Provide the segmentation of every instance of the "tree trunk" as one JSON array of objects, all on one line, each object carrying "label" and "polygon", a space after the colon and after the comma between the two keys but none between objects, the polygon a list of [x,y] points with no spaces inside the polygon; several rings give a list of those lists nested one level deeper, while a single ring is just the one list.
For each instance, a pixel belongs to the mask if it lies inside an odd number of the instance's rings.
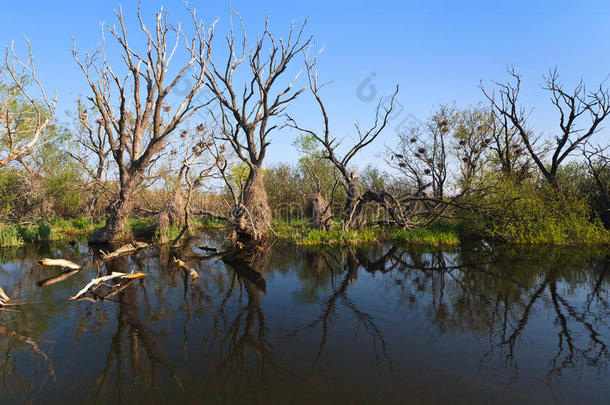
[{"label": "tree trunk", "polygon": [[235,210],[233,217],[237,241],[246,243],[254,241],[263,241],[266,237],[268,224],[271,218],[271,212],[268,204],[267,195],[264,185],[263,178],[264,176],[262,168],[256,167],[251,169],[244,188],[243,193],[242,205]]},{"label": "tree trunk", "polygon": [[129,180],[122,182],[117,200],[108,206],[106,222],[105,226],[93,234],[88,241],[91,243],[111,243],[119,241],[128,237],[125,231],[125,226],[127,218],[131,214],[133,206],[133,195],[138,183],[132,177]]},{"label": "tree trunk", "polygon": [[331,210],[327,201],[320,191],[316,191],[308,197],[306,205],[306,215],[311,225],[319,229],[327,230],[330,228],[332,216],[331,214]]},{"label": "tree trunk", "polygon": [[361,209],[361,193],[358,178],[353,174],[347,182],[347,199],[345,209],[344,220],[342,226],[343,231],[351,229],[356,225]]}]

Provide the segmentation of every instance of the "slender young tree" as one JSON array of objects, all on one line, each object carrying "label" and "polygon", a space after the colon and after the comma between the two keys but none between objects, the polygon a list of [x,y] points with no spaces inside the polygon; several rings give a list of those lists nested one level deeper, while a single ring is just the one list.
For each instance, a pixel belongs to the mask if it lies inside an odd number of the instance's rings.
[{"label": "slender young tree", "polygon": [[[167,21],[167,14],[161,9],[156,14],[156,20],[152,32],[145,24],[138,9],[139,33],[145,40],[146,46],[142,51],[135,49],[129,39],[121,8],[116,11],[118,26],[103,28],[116,41],[123,63],[121,71],[108,65],[104,43],[101,49],[80,59],[75,47],[72,55],[87,79],[91,92],[89,99],[101,117],[103,130],[110,146],[112,158],[118,169],[119,192],[117,198],[108,208],[106,226],[90,238],[92,242],[101,243],[114,241],[124,235],[126,219],[132,210],[134,193],[143,180],[147,169],[160,159],[168,138],[178,127],[205,105],[195,103],[195,97],[204,85],[206,68],[210,57],[210,45],[213,32],[213,25],[206,31],[202,21],[198,20],[194,10],[190,10],[194,31],[188,36],[182,29],[180,23],[173,25]],[[179,96],[169,94],[181,80],[188,86]],[[171,62],[186,55],[184,63],[174,68]]]},{"label": "slender young tree", "polygon": [[[288,83],[282,79],[294,57],[310,44],[311,39],[303,36],[306,22],[299,27],[291,26],[287,38],[283,39],[275,37],[271,32],[267,21],[263,31],[248,52],[245,30],[242,22],[241,27],[243,36],[240,45],[236,43],[232,25],[226,40],[228,51],[225,63],[221,64],[210,61],[210,67],[205,74],[208,80],[206,84],[218,104],[218,108],[210,111],[223,139],[229,144],[238,158],[248,166],[248,177],[230,218],[234,225],[236,240],[241,242],[260,241],[265,239],[271,214],[263,181],[263,164],[271,139],[271,134],[281,126],[279,118],[286,109],[305,89],[292,90],[299,73]],[[235,76],[245,78],[243,82],[234,83]]]}]

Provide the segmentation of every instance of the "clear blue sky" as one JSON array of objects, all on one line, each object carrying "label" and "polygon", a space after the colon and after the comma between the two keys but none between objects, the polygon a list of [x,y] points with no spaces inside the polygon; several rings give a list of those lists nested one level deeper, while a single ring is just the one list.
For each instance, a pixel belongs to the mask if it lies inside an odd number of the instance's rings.
[{"label": "clear blue sky", "polygon": [[[321,61],[320,77],[333,82],[324,92],[336,134],[349,136],[354,122],[369,123],[375,103],[363,101],[357,96],[357,87],[374,72],[373,84],[379,95],[388,94],[397,82],[401,87],[398,99],[403,109],[399,117],[366,155],[361,165],[372,160],[385,144],[392,144],[395,138],[394,129],[401,119],[411,115],[423,119],[439,104],[456,102],[457,106],[467,106],[483,99],[478,86],[480,81],[504,80],[506,65],[513,65],[524,77],[523,103],[535,108],[531,123],[538,133],[552,134],[556,124],[556,116],[548,101],[548,95],[540,89],[543,74],[556,65],[567,85],[581,78],[594,85],[610,74],[610,1],[575,2],[557,1],[327,1],[277,2],[234,0],[231,4],[243,17],[249,32],[255,33],[267,13],[273,31],[280,35],[286,32],[290,21],[309,18],[308,32],[314,35],[318,46],[326,45]],[[23,35],[30,37],[39,74],[48,90],[58,90],[62,112],[73,106],[73,98],[87,90],[84,80],[74,63],[71,54],[73,36],[80,51],[94,49],[100,38],[99,22],[114,22],[113,9],[120,3],[113,1],[4,1],[0,15],[0,44],[4,46],[14,39],[18,47],[23,47]],[[189,4],[197,8],[199,16],[208,22],[220,17],[219,30],[226,28],[228,1],[191,0]],[[269,157],[270,162],[293,159],[296,155],[292,147],[290,134],[277,134],[273,141]],[[151,16],[160,5],[178,18],[185,18],[181,1],[143,0],[143,14]],[[305,97],[294,105],[292,113],[313,126],[318,117],[310,99]],[[135,17],[136,0],[125,0],[121,3],[127,17]]]}]

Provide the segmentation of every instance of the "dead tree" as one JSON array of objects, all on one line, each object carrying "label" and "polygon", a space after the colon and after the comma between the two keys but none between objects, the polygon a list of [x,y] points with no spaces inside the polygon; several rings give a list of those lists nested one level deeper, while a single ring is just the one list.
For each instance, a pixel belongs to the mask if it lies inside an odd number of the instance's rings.
[{"label": "dead tree", "polygon": [[[287,84],[281,81],[290,63],[311,41],[311,37],[305,39],[303,35],[305,23],[297,30],[292,24],[287,39],[277,39],[270,31],[266,22],[264,30],[248,54],[244,27],[242,23],[243,36],[240,50],[236,48],[233,26],[226,38],[228,49],[227,62],[221,65],[210,61],[211,68],[206,73],[207,80],[206,84],[218,103],[218,109],[211,111],[214,120],[220,130],[220,134],[229,144],[238,158],[248,166],[249,172],[244,188],[230,216],[235,229],[235,236],[238,241],[260,241],[265,238],[271,214],[263,181],[263,164],[270,141],[270,134],[279,127],[278,119],[288,106],[304,89],[292,90],[293,86],[298,74]],[[233,83],[234,75],[242,76],[240,66],[246,66],[244,75],[248,78],[242,84]]]},{"label": "dead tree", "polygon": [[357,123],[355,126],[358,137],[356,142],[342,157],[337,154],[336,149],[342,142],[332,135],[329,124],[329,118],[323,101],[319,93],[324,84],[319,84],[317,74],[317,57],[310,59],[306,58],[306,66],[308,77],[309,87],[319,107],[323,120],[322,134],[315,131],[301,127],[293,118],[288,117],[288,125],[315,138],[323,148],[323,157],[331,162],[341,174],[347,198],[342,223],[342,230],[351,229],[357,225],[359,217],[365,203],[359,179],[357,173],[351,170],[349,166],[353,158],[364,148],[373,142],[387,125],[394,105],[394,101],[398,91],[398,84],[388,103],[384,103],[382,98],[376,106],[374,124],[368,129],[364,130]]},{"label": "dead tree", "polygon": [[[14,44],[6,48],[5,67],[9,78],[5,94],[0,103],[0,168],[13,161],[19,161],[30,153],[38,146],[46,142],[45,135],[45,130],[53,120],[57,101],[57,95],[53,100],[48,99],[45,90],[37,76],[29,40],[26,38],[28,53],[28,59],[24,62],[18,57],[14,49]],[[29,87],[33,87],[40,93],[38,98],[30,92]]]},{"label": "dead tree", "polygon": [[[533,138],[527,127],[527,120],[529,115],[519,103],[519,97],[521,86],[521,76],[510,68],[509,73],[512,80],[505,83],[495,83],[498,90],[499,98],[494,92],[490,93],[481,86],[483,92],[499,116],[507,117],[516,129],[527,151],[547,181],[556,189],[561,189],[557,179],[557,174],[562,162],[595,134],[600,129],[600,125],[610,113],[610,95],[607,88],[601,84],[592,91],[588,91],[581,80],[572,91],[566,90],[564,86],[559,79],[559,75],[556,69],[551,71],[549,75],[545,77],[544,89],[550,92],[551,101],[559,113],[559,132],[556,136],[549,152],[535,147]],[[545,163],[550,156],[550,165]]]},{"label": "dead tree", "polygon": [[[144,22],[138,9],[141,33],[147,45],[143,50],[136,50],[129,41],[121,8],[116,11],[118,26],[104,28],[116,41],[125,67],[124,74],[114,69],[107,63],[104,43],[101,49],[92,54],[87,53],[84,60],[80,59],[75,48],[72,55],[87,79],[91,92],[89,99],[100,114],[105,135],[110,146],[112,158],[118,169],[119,192],[117,199],[108,208],[106,226],[90,238],[92,242],[102,243],[115,240],[124,235],[125,220],[132,210],[134,192],[142,182],[147,170],[157,162],[169,136],[192,115],[205,106],[194,103],[194,98],[204,85],[206,66],[210,57],[210,41],[213,34],[213,26],[206,32],[203,23],[196,19],[194,10],[190,10],[193,22],[194,32],[188,37],[179,23],[175,26],[167,21],[167,15],[162,9],[157,13],[154,28],[151,32]],[[177,52],[185,52],[186,62],[175,69],[171,69],[171,62]],[[181,80],[188,87],[177,97],[167,97]]]},{"label": "dead tree", "polygon": [[80,99],[77,99],[77,113],[74,124],[73,140],[76,146],[73,151],[67,152],[79,165],[85,172],[87,176],[87,182],[82,186],[87,193],[87,199],[86,203],[88,214],[91,218],[99,219],[99,208],[101,197],[105,200],[111,200],[110,192],[103,181],[108,179],[109,160],[109,156],[111,152],[103,126],[103,120],[98,116],[96,117],[90,116],[88,108],[84,105]]}]

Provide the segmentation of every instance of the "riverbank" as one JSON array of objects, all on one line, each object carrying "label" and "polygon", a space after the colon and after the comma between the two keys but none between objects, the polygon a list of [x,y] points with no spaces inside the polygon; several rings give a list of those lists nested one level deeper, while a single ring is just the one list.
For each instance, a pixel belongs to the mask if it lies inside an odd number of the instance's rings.
[{"label": "riverbank", "polygon": [[[510,238],[496,236],[492,234],[482,235],[472,232],[472,227],[462,222],[443,220],[437,221],[426,227],[407,229],[378,226],[342,231],[339,223],[334,223],[330,230],[326,231],[312,228],[305,219],[273,219],[268,237],[293,243],[297,245],[312,246],[322,245],[349,246],[386,242],[400,243],[439,247],[446,246],[455,246],[465,241],[476,240],[486,240],[496,244],[535,245],[570,245],[581,246],[610,245],[610,231],[594,224],[588,227],[552,227],[552,229],[539,228],[512,233]],[[85,241],[93,232],[104,225],[104,221],[95,222],[83,217],[72,219],[64,219],[58,218],[41,220],[36,223],[0,224],[0,248],[17,247],[30,243]],[[155,218],[128,218],[126,227],[133,237],[142,240],[156,241],[161,239]],[[219,229],[228,227],[226,221],[214,219],[196,219],[191,222],[191,230],[195,234],[211,229]],[[181,232],[181,227],[172,224],[165,232],[164,240],[173,240]]]}]

